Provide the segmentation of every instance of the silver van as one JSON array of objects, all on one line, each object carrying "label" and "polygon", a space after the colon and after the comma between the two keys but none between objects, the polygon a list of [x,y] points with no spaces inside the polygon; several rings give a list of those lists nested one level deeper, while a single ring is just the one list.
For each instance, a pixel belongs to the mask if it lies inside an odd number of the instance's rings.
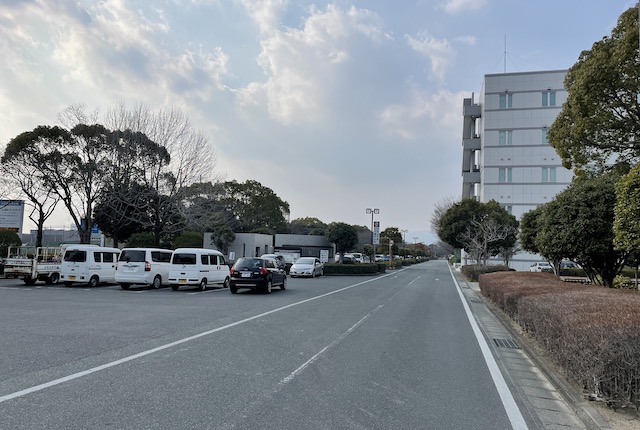
[{"label": "silver van", "polygon": [[151,286],[156,289],[161,287],[169,285],[169,273],[171,265],[172,250],[153,248],[123,248],[119,257],[115,275],[115,282],[120,284],[121,288],[127,290],[132,285],[142,285]]}]

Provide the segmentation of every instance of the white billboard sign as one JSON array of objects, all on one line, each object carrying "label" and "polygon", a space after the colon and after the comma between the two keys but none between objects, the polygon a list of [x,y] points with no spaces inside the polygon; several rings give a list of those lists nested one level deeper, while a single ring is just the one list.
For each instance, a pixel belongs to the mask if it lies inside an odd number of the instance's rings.
[{"label": "white billboard sign", "polygon": [[14,230],[20,233],[22,233],[24,213],[24,201],[20,200],[0,200],[0,229],[7,229]]}]

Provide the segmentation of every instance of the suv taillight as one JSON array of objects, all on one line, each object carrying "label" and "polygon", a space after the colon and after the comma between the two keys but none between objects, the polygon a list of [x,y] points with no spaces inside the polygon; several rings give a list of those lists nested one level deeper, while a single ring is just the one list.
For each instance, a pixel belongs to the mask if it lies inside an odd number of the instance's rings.
[{"label": "suv taillight", "polygon": [[144,270],[146,272],[151,271],[151,264],[149,262],[145,261],[145,265]]}]

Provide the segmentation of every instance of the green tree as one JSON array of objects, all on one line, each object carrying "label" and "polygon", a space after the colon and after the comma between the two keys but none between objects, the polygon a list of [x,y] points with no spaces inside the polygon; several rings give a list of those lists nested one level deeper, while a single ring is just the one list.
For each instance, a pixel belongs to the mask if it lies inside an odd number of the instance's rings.
[{"label": "green tree", "polygon": [[358,237],[357,230],[351,225],[340,222],[335,222],[328,225],[326,236],[328,240],[336,245],[336,250],[340,255],[340,262],[342,262],[342,257],[344,253],[350,251],[358,242]]},{"label": "green tree", "polygon": [[580,169],[592,163],[602,166],[614,157],[618,162],[634,162],[640,155],[640,142],[637,138],[640,134],[640,106],[637,102],[637,96],[640,92],[640,68],[638,64],[638,12],[636,7],[631,7],[620,16],[617,24],[610,35],[593,44],[592,48],[581,53],[578,60],[569,70],[565,78],[565,87],[568,93],[567,99],[557,117],[548,132],[549,141],[559,154],[565,167],[569,168],[573,166]]},{"label": "green tree", "polygon": [[288,226],[285,216],[289,214],[289,204],[281,199],[269,188],[254,180],[249,180],[244,183],[233,181],[224,182],[221,200],[232,216],[234,232],[261,232],[271,234],[288,233]]},{"label": "green tree", "polygon": [[183,231],[174,238],[172,242],[172,246],[174,249],[181,248],[201,248],[203,245],[203,233],[196,231]]},{"label": "green tree", "polygon": [[640,224],[638,221],[638,215],[640,212],[640,164],[629,171],[616,185],[616,201],[614,210],[615,218],[613,226],[614,232],[614,243],[617,249],[627,251],[636,254],[640,254]]},{"label": "green tree", "polygon": [[8,256],[8,248],[12,246],[19,246],[23,244],[19,236],[15,231],[9,230],[0,230],[0,258],[4,258]]},{"label": "green tree", "polygon": [[483,204],[474,199],[463,199],[463,200],[450,206],[439,218],[439,224],[437,229],[439,238],[446,243],[454,247],[460,249],[464,248],[464,243],[460,240],[462,235],[473,220],[478,220],[482,218],[485,212],[483,208]]},{"label": "green tree", "polygon": [[328,225],[324,223],[317,218],[311,217],[305,217],[296,219],[290,222],[289,226],[289,230],[290,234],[309,235],[317,235],[324,236]]},{"label": "green tree", "polygon": [[519,226],[520,229],[519,234],[519,239],[521,247],[526,251],[533,253],[540,253],[536,244],[536,239],[538,232],[538,220],[542,212],[542,206],[541,206],[533,210],[527,212],[522,215]]},{"label": "green tree", "polygon": [[616,250],[614,246],[614,211],[616,202],[615,185],[620,177],[615,171],[597,176],[590,175],[575,179],[571,185],[542,207],[542,212],[538,220],[538,234],[536,238],[536,245],[541,255],[557,264],[563,258],[569,258],[577,261],[593,281],[611,287],[615,277],[627,263],[630,253],[624,250]]},{"label": "green tree", "polygon": [[142,247],[152,247],[156,246],[155,243],[155,238],[152,232],[138,232],[131,235],[126,242],[126,246],[131,248]]},{"label": "green tree", "polygon": [[463,199],[462,201],[451,206],[440,218],[438,233],[441,240],[457,248],[465,249],[476,261],[485,263],[488,258],[497,255],[501,252],[513,247],[516,243],[518,222],[514,216],[510,214],[494,200],[484,203],[479,202],[473,199]]}]

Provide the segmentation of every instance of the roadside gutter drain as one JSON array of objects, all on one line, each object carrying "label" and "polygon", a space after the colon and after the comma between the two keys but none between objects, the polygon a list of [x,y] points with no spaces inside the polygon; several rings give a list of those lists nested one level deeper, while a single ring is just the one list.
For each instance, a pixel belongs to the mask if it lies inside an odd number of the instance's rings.
[{"label": "roadside gutter drain", "polygon": [[519,345],[511,339],[496,339],[494,338],[493,340],[498,347],[514,349],[520,349]]}]

